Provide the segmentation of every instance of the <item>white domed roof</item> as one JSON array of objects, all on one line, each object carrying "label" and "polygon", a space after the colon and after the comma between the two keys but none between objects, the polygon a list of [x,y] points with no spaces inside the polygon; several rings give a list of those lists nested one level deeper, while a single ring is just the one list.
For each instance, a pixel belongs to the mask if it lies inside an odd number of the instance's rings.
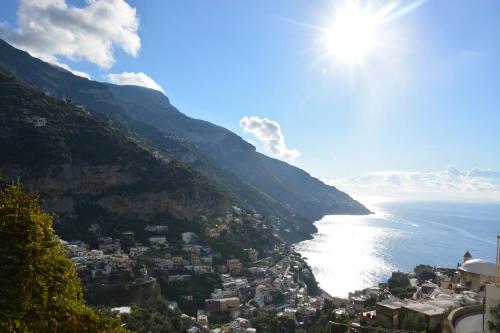
[{"label": "white domed roof", "polygon": [[460,270],[485,276],[489,276],[492,277],[496,276],[496,265],[493,263],[485,260],[479,259],[471,259],[467,261],[459,268]]}]

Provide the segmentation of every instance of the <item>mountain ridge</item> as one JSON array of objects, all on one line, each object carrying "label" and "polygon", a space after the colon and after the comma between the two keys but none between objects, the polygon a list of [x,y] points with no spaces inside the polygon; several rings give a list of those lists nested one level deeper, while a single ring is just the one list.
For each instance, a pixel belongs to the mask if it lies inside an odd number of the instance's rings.
[{"label": "mountain ridge", "polygon": [[[67,222],[78,220],[82,209],[93,207],[97,211],[105,211],[117,220],[121,217],[146,221],[161,215],[179,220],[190,219],[203,214],[210,216],[223,214],[231,208],[232,199],[203,176],[173,159],[157,158],[149,151],[140,146],[86,111],[69,102],[56,99],[32,88],[0,70],[0,137],[2,138],[0,168],[3,178],[18,179],[30,190],[41,193],[46,208]],[[85,220],[79,230],[85,230],[94,218],[100,218],[98,213]]]},{"label": "mountain ridge", "polygon": [[289,239],[305,239],[316,230],[312,222],[328,214],[368,214],[369,212],[364,206],[333,186],[329,186],[300,169],[257,152],[253,146],[234,133],[222,127],[203,120],[190,118],[171,105],[168,97],[157,91],[137,86],[122,86],[92,81],[78,76],[32,57],[26,52],[15,49],[4,41],[0,41],[0,63],[27,83],[35,86],[52,95],[68,99],[82,105],[88,110],[135,140],[144,142],[182,161],[209,178],[235,197],[241,206],[254,209],[268,216]]}]

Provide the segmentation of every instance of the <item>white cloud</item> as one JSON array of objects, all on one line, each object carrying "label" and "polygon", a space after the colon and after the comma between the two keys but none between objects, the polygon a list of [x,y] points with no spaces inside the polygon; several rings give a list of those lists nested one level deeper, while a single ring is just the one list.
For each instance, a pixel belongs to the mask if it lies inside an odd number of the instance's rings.
[{"label": "white cloud", "polygon": [[165,93],[162,87],[146,74],[142,72],[123,72],[119,74],[110,74],[106,75],[107,80],[112,83],[120,85],[134,85],[141,86],[149,88],[160,91]]},{"label": "white cloud", "polygon": [[402,199],[427,199],[431,200],[438,199],[479,200],[491,200],[500,201],[500,171],[486,170],[477,168],[467,171],[462,171],[452,166],[444,170],[436,171],[387,171],[370,173],[362,176],[331,178],[325,181],[355,194],[374,196],[375,195],[394,197]]},{"label": "white cloud", "polygon": [[17,12],[18,28],[12,29],[3,24],[0,30],[1,37],[16,47],[20,48],[46,61],[57,64],[61,61],[57,58],[62,56],[74,61],[85,60],[98,65],[102,68],[109,68],[114,62],[113,47],[121,47],[126,53],[136,56],[141,46],[140,39],[137,33],[139,21],[135,8],[131,7],[123,0],[87,0],[87,5],[82,8],[70,6],[63,0],[21,0]]},{"label": "white cloud", "polygon": [[72,69],[66,64],[62,63],[55,63],[54,65],[58,66],[69,71],[75,75],[86,78],[90,80],[92,79],[90,74],[89,74],[85,72]]},{"label": "white cloud", "polygon": [[278,123],[267,118],[262,118],[255,116],[250,117],[244,116],[239,123],[240,127],[244,130],[244,132],[253,134],[264,146],[268,150],[272,153],[282,158],[289,159],[294,159],[300,156],[300,152],[295,149],[291,149],[286,147],[284,136]]}]

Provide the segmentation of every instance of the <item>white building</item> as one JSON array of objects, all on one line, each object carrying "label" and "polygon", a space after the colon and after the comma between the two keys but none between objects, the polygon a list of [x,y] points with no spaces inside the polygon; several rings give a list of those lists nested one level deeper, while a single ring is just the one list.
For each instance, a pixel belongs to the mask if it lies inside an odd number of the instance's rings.
[{"label": "white building", "polygon": [[161,234],[167,233],[168,231],[168,226],[162,225],[149,225],[145,227],[145,231]]},{"label": "white building", "polygon": [[131,247],[129,251],[129,256],[133,258],[143,255],[151,250],[149,249],[151,248],[144,246],[140,246],[136,247]]},{"label": "white building", "polygon": [[168,244],[165,236],[151,236],[153,237],[149,237],[149,242],[152,248],[157,249],[163,249],[168,247]]},{"label": "white building", "polygon": [[460,285],[474,291],[484,290],[486,284],[491,283],[495,281],[496,271],[496,265],[493,263],[485,260],[479,259],[469,259],[459,267],[460,279]]},{"label": "white building", "polygon": [[47,119],[43,117],[36,116],[32,116],[27,119],[27,122],[31,124],[35,127],[42,127],[46,126],[47,122]]},{"label": "white building", "polygon": [[186,232],[181,234],[182,238],[182,239],[185,244],[190,244],[196,240],[197,240],[197,235],[193,232]]},{"label": "white building", "polygon": [[209,324],[207,315],[203,314],[199,314],[197,317],[197,324],[203,327],[208,327],[208,323]]},{"label": "white building", "polygon": [[173,262],[171,259],[161,258],[155,258],[154,260],[155,264],[155,268],[158,270],[169,270],[173,268]]}]

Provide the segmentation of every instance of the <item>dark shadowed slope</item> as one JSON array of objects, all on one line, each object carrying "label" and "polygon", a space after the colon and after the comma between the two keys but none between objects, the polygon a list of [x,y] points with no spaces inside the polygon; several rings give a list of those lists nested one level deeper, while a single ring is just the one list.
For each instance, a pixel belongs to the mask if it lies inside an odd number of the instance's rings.
[{"label": "dark shadowed slope", "polygon": [[[231,207],[231,199],[206,178],[190,168],[167,156],[155,157],[147,146],[140,146],[89,113],[71,103],[53,98],[22,83],[0,69],[0,168],[3,176],[12,179],[19,178],[29,189],[41,192],[46,209],[56,213],[66,221],[80,220],[82,230],[102,214],[136,220],[146,220],[162,214],[176,219],[191,218],[199,214],[212,215],[221,215]],[[94,212],[85,214],[86,218],[81,222],[81,212],[90,210]]]}]

